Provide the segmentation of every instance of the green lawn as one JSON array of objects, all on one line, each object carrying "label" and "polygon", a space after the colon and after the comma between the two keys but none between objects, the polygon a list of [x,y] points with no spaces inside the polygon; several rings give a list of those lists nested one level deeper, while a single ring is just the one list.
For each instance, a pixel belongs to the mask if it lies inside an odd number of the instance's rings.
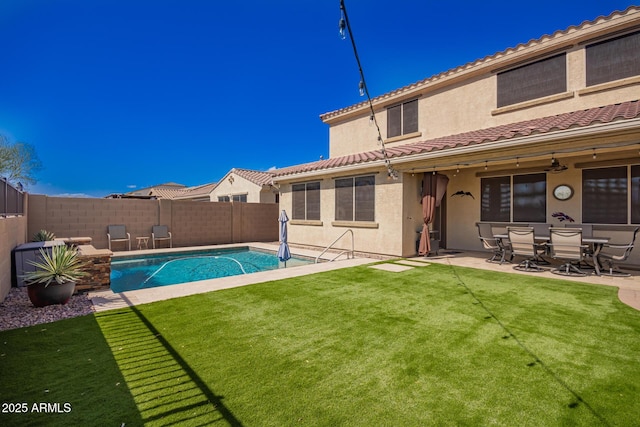
[{"label": "green lawn", "polygon": [[[171,300],[11,331],[0,332],[0,394],[3,403],[27,403],[29,414],[0,414],[0,425],[135,425],[352,426],[499,425],[511,426],[604,425],[640,425],[640,313],[618,301],[616,288],[432,264],[397,274],[358,267]],[[69,404],[70,413],[35,413],[31,407],[39,402]]]}]

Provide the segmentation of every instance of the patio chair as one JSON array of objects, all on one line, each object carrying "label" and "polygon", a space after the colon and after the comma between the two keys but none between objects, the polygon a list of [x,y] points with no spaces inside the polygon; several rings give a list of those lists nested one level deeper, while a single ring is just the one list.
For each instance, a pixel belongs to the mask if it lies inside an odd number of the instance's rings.
[{"label": "patio chair", "polygon": [[507,249],[501,239],[495,238],[492,229],[491,224],[487,223],[480,223],[476,223],[478,230],[478,235],[485,249],[494,253],[491,258],[487,259],[487,262],[491,262],[495,261],[499,256],[501,265],[505,261],[506,253]]},{"label": "patio chair", "polygon": [[615,267],[615,263],[623,262],[627,260],[634,246],[637,234],[640,229],[640,226],[633,231],[630,243],[621,245],[617,244],[605,244],[598,255],[598,260],[604,261],[607,264],[608,272],[602,272],[603,275],[607,275],[621,277],[629,277],[630,273],[625,273],[619,270],[619,268]]},{"label": "patio chair", "polygon": [[534,231],[533,227],[507,227],[507,230],[512,256],[520,256],[526,258],[513,268],[522,271],[544,271],[537,265],[537,259],[545,249],[545,245],[540,245],[536,244],[534,236]]},{"label": "patio chair", "polygon": [[126,228],[125,225],[109,225],[107,234],[108,240],[108,247],[110,251],[112,248],[112,242],[128,242],[128,250],[131,251],[131,240],[130,233],[126,232]]},{"label": "patio chair", "polygon": [[157,225],[152,227],[152,245],[154,250],[156,247],[156,241],[167,240],[169,241],[169,247],[172,248],[172,235],[170,231],[168,231],[168,227],[165,225]]},{"label": "patio chair", "polygon": [[582,229],[578,228],[550,228],[550,242],[548,245],[551,251],[551,256],[555,259],[565,262],[560,266],[551,270],[552,273],[570,276],[575,275],[584,276],[587,274],[578,267],[584,259],[588,245],[582,244]]},{"label": "patio chair", "polygon": [[[534,241],[536,241],[536,244],[540,250],[540,254],[541,253],[548,255],[549,253],[549,249],[545,243],[539,243],[541,238],[548,238],[550,230],[553,226],[553,224],[543,223],[532,223],[528,225],[534,229]],[[540,255],[539,254],[536,258],[536,263],[544,265],[548,265],[551,263]],[[538,239],[535,238],[538,237]]]}]

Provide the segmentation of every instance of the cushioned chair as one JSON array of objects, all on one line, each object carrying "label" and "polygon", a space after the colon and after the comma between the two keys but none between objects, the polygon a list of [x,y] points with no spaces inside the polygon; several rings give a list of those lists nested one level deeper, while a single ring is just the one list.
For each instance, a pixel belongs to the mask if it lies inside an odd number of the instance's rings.
[{"label": "cushioned chair", "polygon": [[550,228],[550,243],[548,244],[552,258],[565,262],[560,266],[551,270],[554,273],[568,276],[575,275],[584,276],[587,274],[579,268],[579,264],[583,261],[588,245],[582,245],[582,229],[578,228]]},{"label": "cushioned chair", "polygon": [[128,250],[131,251],[131,240],[130,233],[126,232],[126,228],[125,225],[109,225],[107,234],[108,240],[108,247],[110,251],[112,248],[112,242],[128,242]]},{"label": "cushioned chair", "polygon": [[494,253],[491,258],[486,261],[492,262],[499,258],[501,264],[505,261],[506,253],[507,249],[501,240],[494,237],[492,229],[491,224],[487,223],[476,223],[478,230],[478,235],[485,249]]},{"label": "cushioned chair", "polygon": [[630,243],[626,244],[605,244],[597,258],[607,264],[608,271],[603,272],[602,274],[613,276],[627,277],[631,274],[620,271],[619,268],[615,267],[615,263],[623,262],[627,260],[634,246],[637,234],[640,229],[640,226],[633,231]]},{"label": "cushioned chair", "polygon": [[533,227],[507,227],[507,233],[509,237],[509,242],[511,250],[512,256],[517,256],[524,257],[524,260],[514,267],[515,269],[523,271],[544,271],[537,265],[537,259],[545,250],[545,245],[540,245],[536,244],[534,236],[534,231]]},{"label": "cushioned chair", "polygon": [[171,232],[168,231],[168,227],[164,225],[158,225],[152,227],[152,245],[155,250],[156,246],[156,241],[168,240],[170,249],[172,246],[172,237]]}]

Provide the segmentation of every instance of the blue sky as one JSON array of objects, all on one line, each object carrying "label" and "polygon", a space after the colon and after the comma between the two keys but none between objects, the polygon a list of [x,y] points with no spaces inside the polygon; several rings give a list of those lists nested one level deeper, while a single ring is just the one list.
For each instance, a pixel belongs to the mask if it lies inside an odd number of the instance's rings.
[{"label": "blue sky", "polygon": [[[218,181],[233,167],[261,170],[294,165],[328,157],[328,126],[322,123],[318,115],[363,101],[358,94],[359,73],[349,41],[338,38],[339,0],[205,1],[201,0],[1,0],[0,5],[0,132],[13,142],[21,141],[33,144],[44,166],[30,192],[42,194],[103,196],[171,181],[191,186]],[[454,2],[422,0],[345,0],[346,6],[370,93],[373,97],[552,32],[628,7],[631,3],[615,0],[464,1]]]}]

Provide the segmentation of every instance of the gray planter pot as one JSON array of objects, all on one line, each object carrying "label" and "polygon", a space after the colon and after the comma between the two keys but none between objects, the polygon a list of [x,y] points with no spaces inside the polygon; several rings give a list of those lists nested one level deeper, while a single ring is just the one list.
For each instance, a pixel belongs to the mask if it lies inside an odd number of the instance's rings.
[{"label": "gray planter pot", "polygon": [[28,295],[32,303],[36,307],[42,307],[54,304],[66,304],[75,291],[76,282],[67,282],[63,284],[51,284],[48,286],[38,283],[28,285]]}]

